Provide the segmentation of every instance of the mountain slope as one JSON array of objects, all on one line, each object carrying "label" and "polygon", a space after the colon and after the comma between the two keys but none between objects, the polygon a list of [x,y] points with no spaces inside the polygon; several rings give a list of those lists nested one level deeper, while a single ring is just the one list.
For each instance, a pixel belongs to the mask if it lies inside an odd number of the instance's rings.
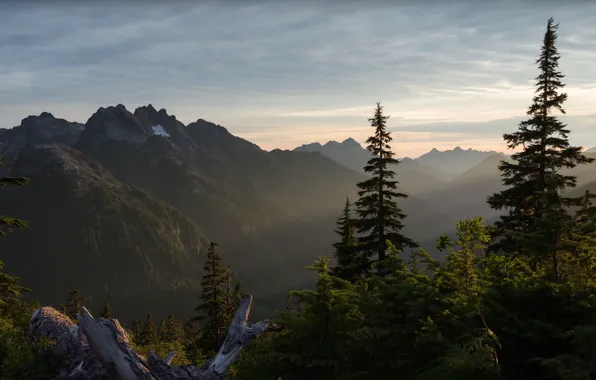
[{"label": "mountain slope", "polygon": [[491,209],[486,202],[486,198],[491,194],[501,189],[502,185],[500,174],[498,168],[500,161],[505,160],[509,160],[509,157],[501,154],[495,154],[488,157],[473,167],[462,173],[446,186],[438,191],[433,193],[426,194],[422,199],[438,209],[442,212],[446,213],[458,220],[462,220],[466,218],[477,216],[493,217],[500,213]]},{"label": "mountain slope", "polygon": [[337,162],[355,171],[361,172],[364,165],[371,157],[370,153],[351,137],[342,142],[330,141],[323,145],[318,143],[306,144],[294,149],[297,152],[319,152]]},{"label": "mountain slope", "polygon": [[444,172],[455,175],[458,175],[469,169],[470,169],[488,157],[498,153],[494,151],[478,151],[470,148],[465,150],[458,146],[451,150],[440,151],[434,148],[429,152],[420,156],[416,160],[422,163],[424,163]]},{"label": "mountain slope", "polygon": [[[159,308],[165,303],[174,307],[175,293],[180,295],[197,290],[202,261],[198,253],[205,242],[201,234],[190,220],[168,205],[153,198],[137,188],[122,184],[99,164],[72,148],[56,145],[38,145],[20,149],[12,167],[3,167],[4,174],[31,177],[31,182],[22,188],[4,188],[0,195],[0,207],[4,213],[28,220],[30,228],[9,234],[0,241],[4,261],[12,273],[17,273],[25,284],[33,289],[36,298],[57,306],[63,301],[70,290],[77,288],[84,294],[94,296],[93,304],[99,308],[105,296],[122,316],[139,311],[134,309],[140,305],[159,314]],[[160,303],[152,305],[151,298]],[[180,305],[174,308],[181,312]]]},{"label": "mountain slope", "polygon": [[[406,157],[401,159],[399,165],[391,165],[390,168],[396,172],[398,181],[406,193],[415,196],[433,191],[443,186],[451,177],[437,169],[412,159]],[[353,138],[349,138],[342,142],[330,141],[323,145],[316,143],[306,144],[294,149],[295,152],[319,152],[344,166],[360,173],[364,173],[363,169],[370,158],[370,153],[359,144]]]}]

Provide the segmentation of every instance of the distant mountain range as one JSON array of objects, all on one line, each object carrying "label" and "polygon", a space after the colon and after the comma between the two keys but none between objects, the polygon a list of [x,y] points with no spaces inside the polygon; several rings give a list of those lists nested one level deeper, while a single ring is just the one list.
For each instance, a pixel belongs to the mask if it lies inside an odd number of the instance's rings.
[{"label": "distant mountain range", "polygon": [[[493,151],[479,151],[471,149],[463,149],[458,146],[451,150],[440,151],[433,149],[417,158],[403,158],[399,164],[392,168],[397,174],[396,178],[403,190],[431,206],[437,211],[449,216],[450,220],[457,220],[480,215],[492,220],[500,214],[486,204],[486,197],[502,188],[498,166],[501,161],[507,161],[511,159],[508,155]],[[360,172],[369,156],[369,152],[352,139],[348,139],[341,143],[332,141],[322,145],[317,143],[302,145],[294,150],[298,151],[317,151],[343,165]],[[596,163],[581,166],[565,171],[578,177],[578,186],[596,190]],[[584,152],[587,156],[596,158],[596,147]]]},{"label": "distant mountain range", "polygon": [[[402,159],[402,169],[395,170],[415,170],[432,171],[431,175],[436,178],[444,181],[448,181],[479,163],[488,157],[497,154],[504,154],[493,151],[481,151],[470,149],[465,150],[458,146],[451,150],[440,151],[435,148],[419,157],[414,159],[406,157]],[[324,155],[349,168],[361,172],[364,165],[370,157],[370,153],[356,141],[352,138],[348,138],[342,142],[330,141],[323,145],[317,142],[303,145],[294,149],[294,151],[303,152],[320,152]]]},{"label": "distant mountain range", "polygon": [[435,148],[415,159],[418,161],[434,167],[446,173],[453,175],[458,175],[470,169],[484,160],[488,157],[499,154],[503,156],[505,154],[494,151],[480,151],[469,148],[465,150],[458,146],[451,150],[440,151]]}]

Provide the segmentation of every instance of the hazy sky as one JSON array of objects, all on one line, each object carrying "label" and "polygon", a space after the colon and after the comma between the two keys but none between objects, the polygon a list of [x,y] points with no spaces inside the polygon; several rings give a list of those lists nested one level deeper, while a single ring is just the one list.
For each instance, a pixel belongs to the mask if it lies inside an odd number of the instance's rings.
[{"label": "hazy sky", "polygon": [[444,149],[456,146],[504,150],[501,134],[515,129],[531,101],[535,64],[549,16],[560,22],[561,69],[566,75],[568,121],[574,143],[590,147],[596,144],[596,2],[536,0],[500,1],[368,1],[364,2],[312,1],[230,1],[193,3],[186,1],[110,1],[88,7],[71,0],[65,3],[28,1],[26,6],[7,1],[0,1],[0,127],[12,127],[28,115],[50,110],[57,117],[83,122],[99,107],[122,103],[130,109],[149,103],[168,110],[185,123],[203,118],[227,127],[233,133],[253,141],[265,149],[288,148],[315,141],[342,140],[350,136],[363,143],[369,132],[368,120],[377,101],[381,101],[390,117],[397,156],[418,156],[433,147]]}]

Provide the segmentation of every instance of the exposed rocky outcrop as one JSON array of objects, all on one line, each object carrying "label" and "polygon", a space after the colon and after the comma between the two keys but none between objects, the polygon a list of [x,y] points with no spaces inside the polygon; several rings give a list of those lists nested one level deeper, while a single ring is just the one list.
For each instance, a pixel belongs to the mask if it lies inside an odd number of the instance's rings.
[{"label": "exposed rocky outcrop", "polygon": [[247,323],[252,303],[252,295],[246,295],[241,302],[230,324],[227,335],[218,353],[201,368],[191,365],[177,367],[169,365],[176,353],[172,352],[166,358],[160,359],[151,351],[147,357],[137,354],[132,347],[127,333],[116,319],[95,319],[84,306],[78,315],[79,327],[67,317],[50,307],[44,307],[34,312],[30,324],[30,335],[33,339],[46,338],[53,340],[52,348],[62,359],[62,365],[56,379],[129,380],[222,380],[229,368],[238,357],[243,347],[265,332],[280,331],[283,327],[266,320],[253,324]]},{"label": "exposed rocky outcrop", "polygon": [[149,127],[126,109],[122,104],[115,106],[103,107],[94,113],[85,124],[85,129],[81,135],[76,145],[79,149],[83,149],[90,152],[94,152],[102,149],[105,142],[112,141],[123,143],[127,143],[134,147],[142,145],[150,135],[154,135]]}]

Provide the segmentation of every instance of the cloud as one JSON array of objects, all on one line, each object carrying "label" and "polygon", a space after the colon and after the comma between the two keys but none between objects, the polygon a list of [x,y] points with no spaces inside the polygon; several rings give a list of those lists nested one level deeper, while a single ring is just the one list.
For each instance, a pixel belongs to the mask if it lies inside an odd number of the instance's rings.
[{"label": "cloud", "polygon": [[0,2],[0,23],[7,32],[0,36],[0,126],[13,126],[26,116],[48,110],[63,109],[61,117],[84,120],[99,106],[122,103],[129,107],[149,103],[166,108],[187,123],[202,117],[227,126],[231,132],[252,137],[256,143],[269,147],[296,145],[346,133],[367,133],[368,120],[377,101],[382,101],[391,117],[391,125],[402,131],[444,133],[446,125],[470,128],[459,132],[485,136],[501,134],[511,126],[495,122],[481,131],[474,131],[474,124],[523,116],[532,96],[532,79],[536,76],[535,61],[548,16],[555,14],[560,26],[561,69],[567,76],[570,114],[578,116],[591,114],[596,100],[595,48],[596,34],[592,27],[596,4],[583,2],[562,5],[552,1],[547,9],[535,9],[535,3],[522,1],[468,2],[376,2],[372,4],[328,2],[158,2],[150,6],[134,1],[116,5],[112,2],[81,3]]}]

